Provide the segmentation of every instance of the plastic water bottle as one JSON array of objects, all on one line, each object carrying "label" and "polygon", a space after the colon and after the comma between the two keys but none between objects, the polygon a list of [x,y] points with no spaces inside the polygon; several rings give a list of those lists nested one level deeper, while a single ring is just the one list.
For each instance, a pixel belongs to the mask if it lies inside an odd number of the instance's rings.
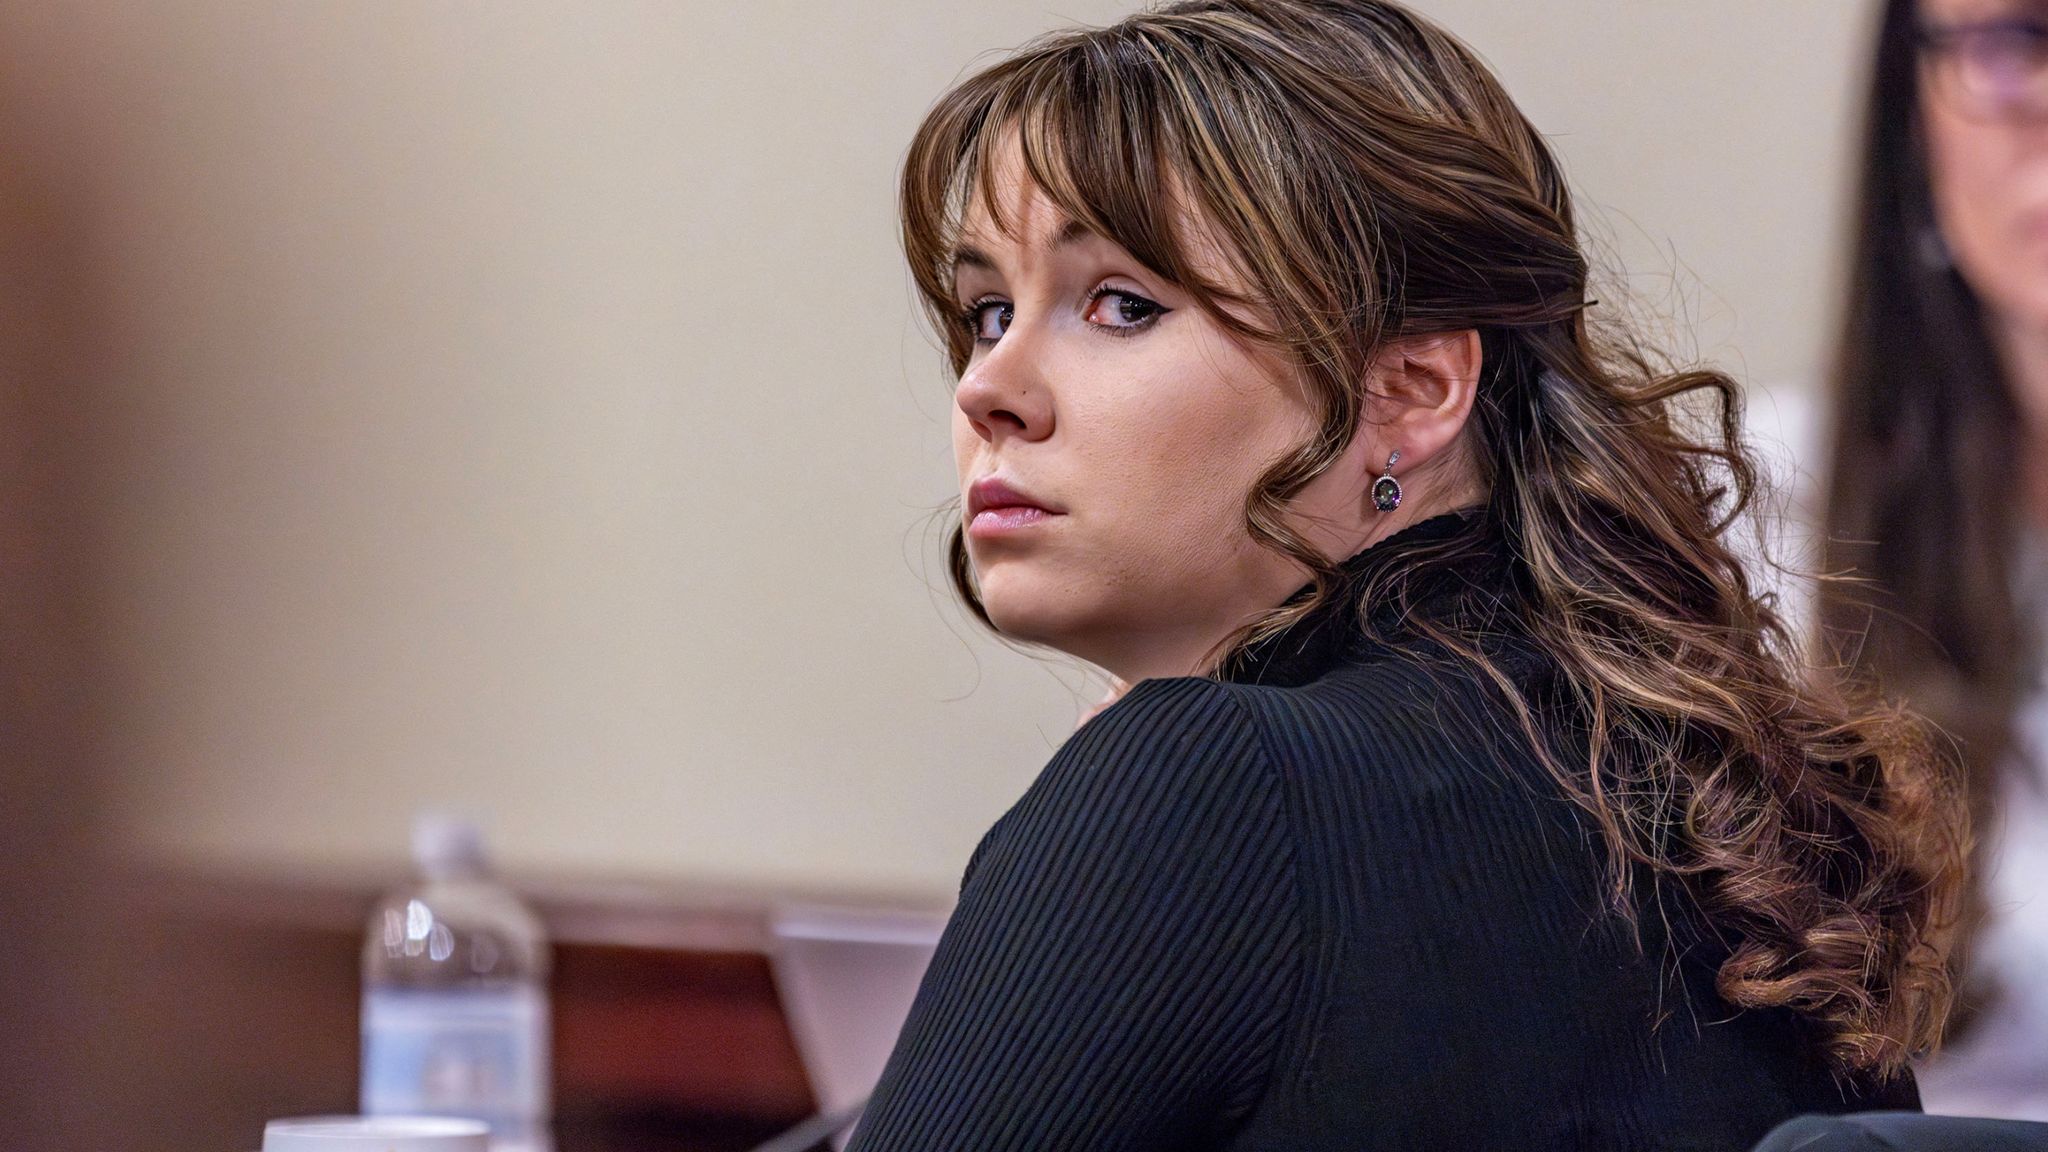
[{"label": "plastic water bottle", "polygon": [[442,1115],[480,1119],[490,1124],[492,1152],[551,1152],[547,941],[538,919],[517,897],[493,878],[476,825],[460,819],[424,813],[415,819],[412,844],[419,882],[386,895],[371,915],[363,956],[361,1111],[367,1115]]}]

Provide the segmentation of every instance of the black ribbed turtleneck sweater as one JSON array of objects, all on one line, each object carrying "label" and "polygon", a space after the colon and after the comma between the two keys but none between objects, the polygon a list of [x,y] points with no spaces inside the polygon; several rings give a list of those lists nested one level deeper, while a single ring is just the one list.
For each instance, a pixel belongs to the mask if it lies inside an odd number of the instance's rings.
[{"label": "black ribbed turtleneck sweater", "polygon": [[[1713,993],[1716,952],[1685,907],[1639,918],[1640,940],[1603,904],[1601,844],[1589,821],[1565,798],[1474,670],[1369,637],[1340,599],[1261,647],[1224,677],[1147,679],[1073,735],[974,852],[953,914],[878,1088],[854,1136],[851,1152],[1080,1152],[1117,1149],[1399,1152],[1742,1150],[1794,1113],[1918,1107],[1910,1076],[1885,1086],[1836,1082],[1788,1014],[1733,1009]],[[1479,517],[1446,513],[1399,532],[1344,564],[1348,578],[1480,528]],[[1503,545],[1485,540],[1445,582],[1494,588],[1511,576]],[[1541,697],[1548,663],[1499,639],[1524,689]],[[1401,613],[1431,612],[1427,595],[1403,602]],[[1382,637],[1402,621],[1375,617]]]}]

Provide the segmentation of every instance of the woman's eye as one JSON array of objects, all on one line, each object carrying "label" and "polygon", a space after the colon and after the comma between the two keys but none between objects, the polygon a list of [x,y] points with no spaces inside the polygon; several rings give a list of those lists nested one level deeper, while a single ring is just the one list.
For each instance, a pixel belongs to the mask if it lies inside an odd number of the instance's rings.
[{"label": "woman's eye", "polygon": [[[978,343],[992,343],[999,339],[1014,318],[1014,305],[1000,300],[986,300],[975,302],[962,311],[961,320],[971,337]],[[997,317],[996,325],[992,326],[989,321],[992,316]]]},{"label": "woman's eye", "polygon": [[1113,334],[1125,335],[1144,327],[1167,310],[1156,303],[1137,294],[1117,289],[1103,288],[1097,290],[1090,299],[1089,322],[1111,329],[1121,329]]},{"label": "woman's eye", "polygon": [[[1117,336],[1128,336],[1146,327],[1169,309],[1135,293],[1100,287],[1088,297],[1084,319],[1090,324]],[[1014,303],[998,299],[984,299],[967,305],[959,314],[959,322],[977,344],[988,345],[1000,339],[1016,316]]]},{"label": "woman's eye", "polygon": [[2048,28],[2032,22],[2017,21],[1983,28],[1977,48],[1981,54],[2017,64],[2031,64],[2039,61],[2048,45]]}]

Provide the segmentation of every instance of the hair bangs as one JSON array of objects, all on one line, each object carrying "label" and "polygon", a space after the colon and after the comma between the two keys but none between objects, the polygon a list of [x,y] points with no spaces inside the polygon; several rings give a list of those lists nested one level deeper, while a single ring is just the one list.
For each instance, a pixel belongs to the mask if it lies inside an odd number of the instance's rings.
[{"label": "hair bangs", "polygon": [[[978,214],[1002,237],[1015,241],[1020,226],[999,183],[1005,152],[1014,147],[1022,178],[1062,215],[1124,248],[1139,264],[1188,292],[1197,305],[1242,337],[1272,344],[1278,337],[1225,307],[1249,304],[1264,294],[1233,286],[1254,283],[1236,245],[1218,231],[1200,226],[1218,217],[1217,204],[1246,198],[1243,190],[1216,191],[1212,165],[1202,163],[1205,115],[1186,61],[1146,36],[1112,30],[1043,43],[967,82],[932,110],[912,143],[902,186],[905,250],[930,317],[945,335],[954,372],[963,371],[972,349],[972,338],[958,322],[952,272],[968,218]],[[1197,254],[1197,230],[1219,242]]]}]

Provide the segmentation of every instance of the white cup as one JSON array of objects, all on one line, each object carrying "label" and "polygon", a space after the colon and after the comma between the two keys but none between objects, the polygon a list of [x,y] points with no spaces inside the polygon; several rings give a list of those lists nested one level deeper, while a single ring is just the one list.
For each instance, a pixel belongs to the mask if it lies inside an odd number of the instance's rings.
[{"label": "white cup", "polygon": [[272,1120],[266,1124],[261,1152],[488,1152],[488,1124],[475,1120],[432,1117],[382,1116],[325,1116]]}]

